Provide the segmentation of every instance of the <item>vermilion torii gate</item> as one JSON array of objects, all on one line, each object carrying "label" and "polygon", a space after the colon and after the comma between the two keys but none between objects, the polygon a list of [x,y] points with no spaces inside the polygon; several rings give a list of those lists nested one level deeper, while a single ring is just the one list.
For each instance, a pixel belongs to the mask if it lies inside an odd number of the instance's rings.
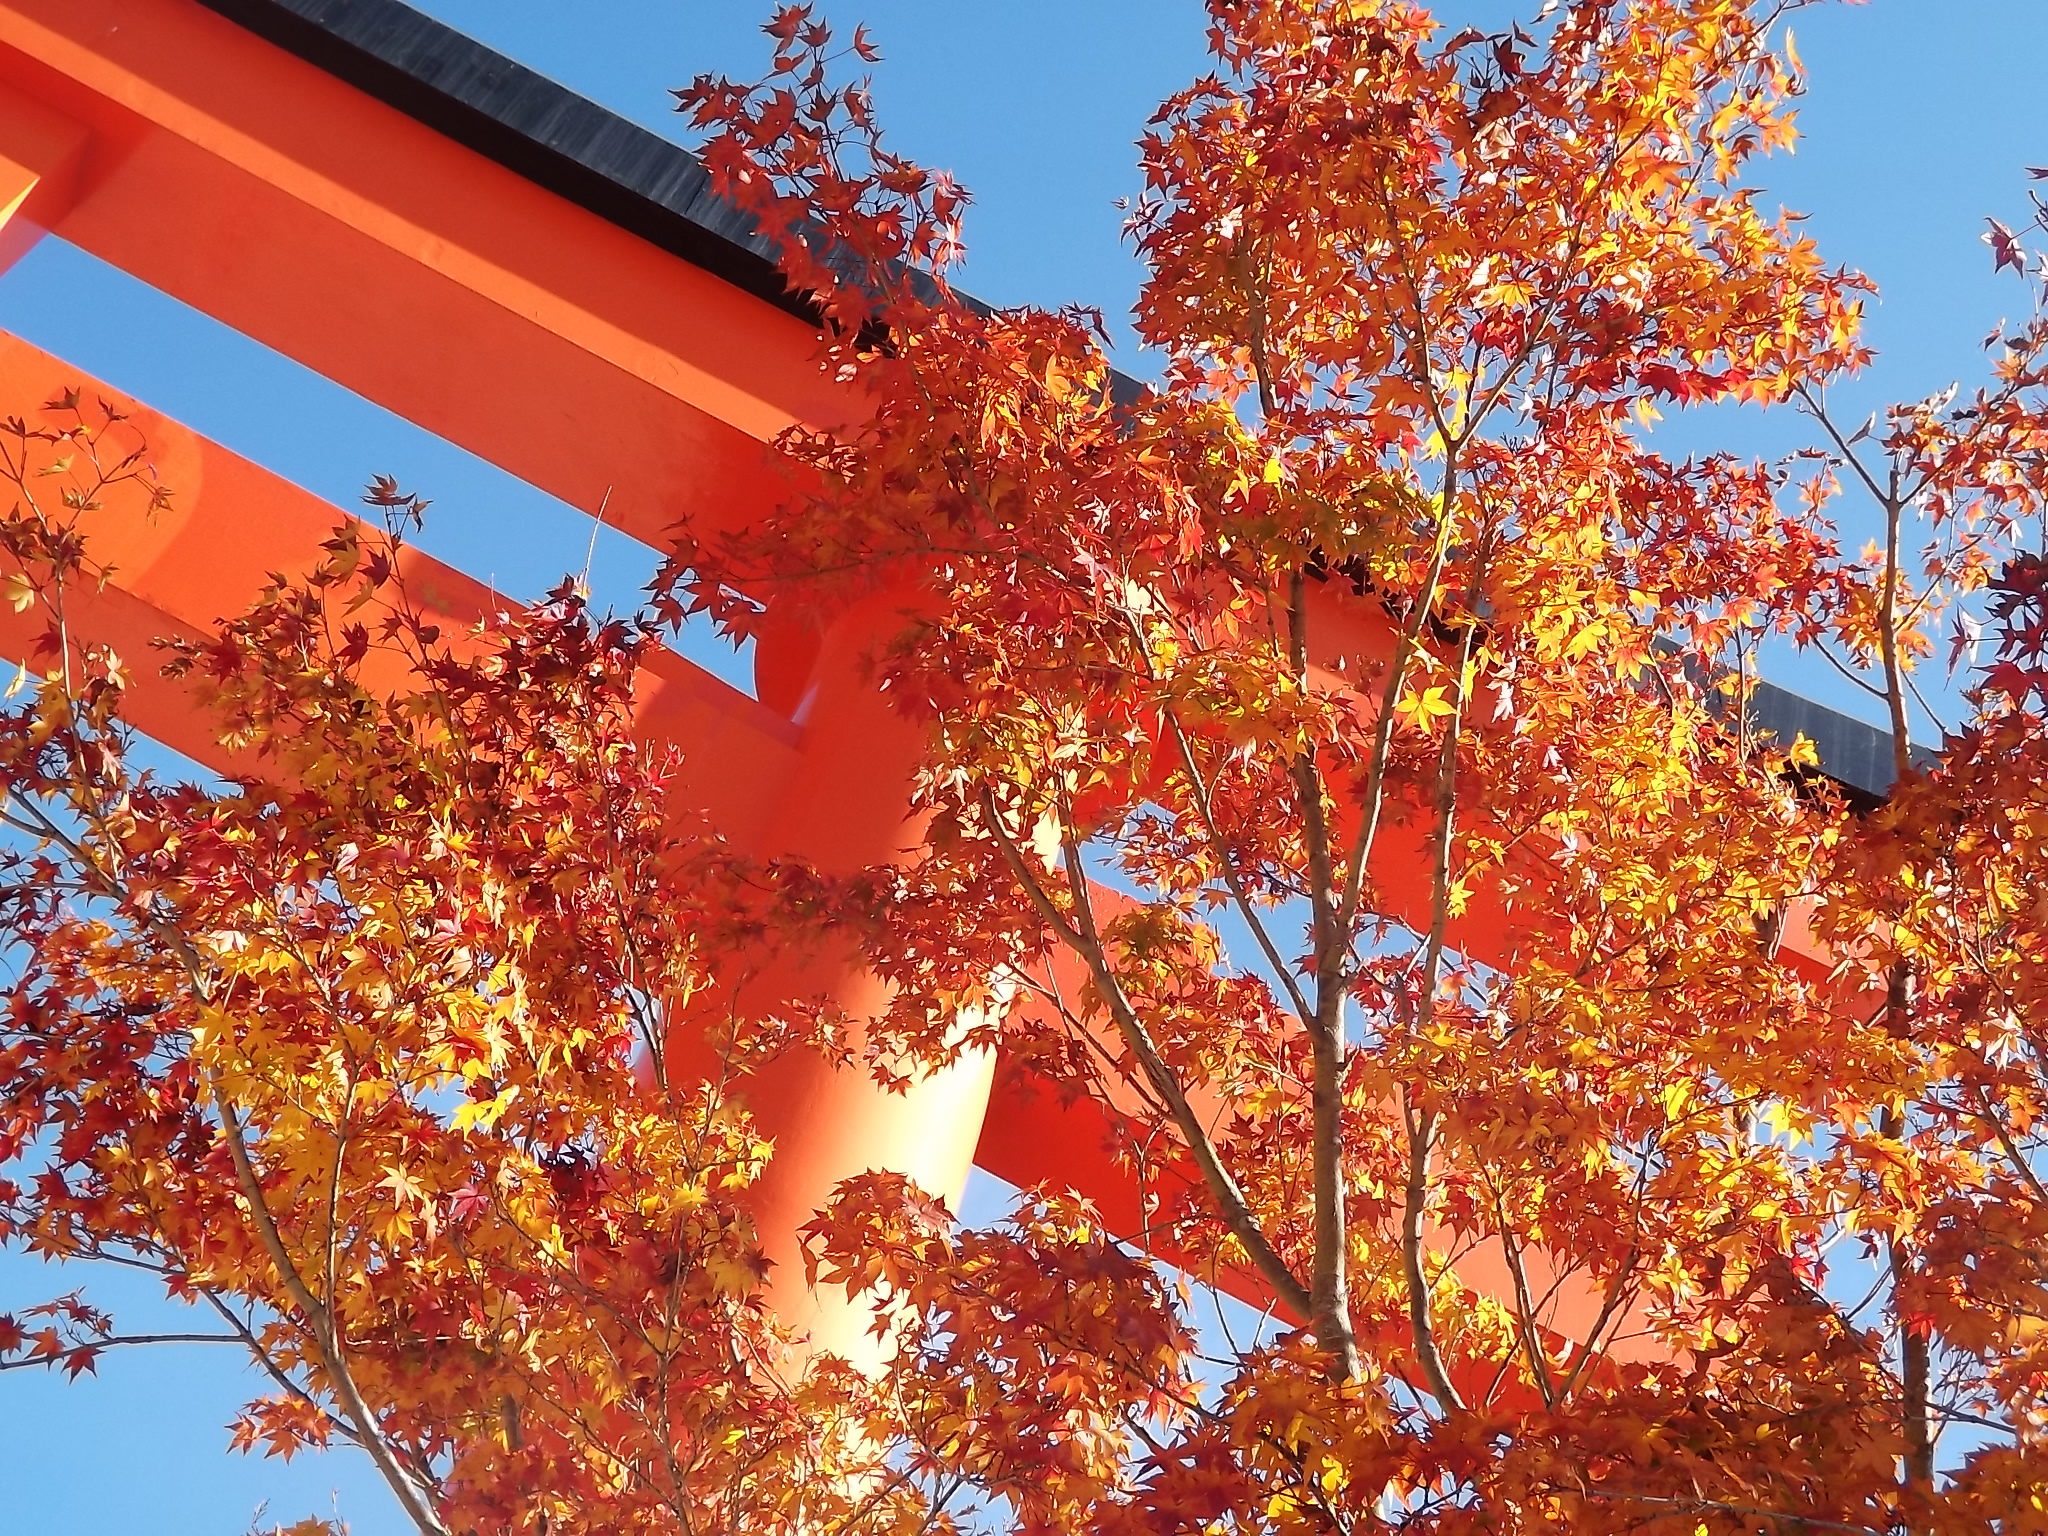
[{"label": "vermilion torii gate", "polygon": [[[705,530],[745,523],[784,490],[769,446],[783,428],[852,420],[862,405],[816,371],[810,317],[688,154],[391,0],[0,0],[0,264],[50,232],[537,486],[654,546],[685,516]],[[913,741],[856,677],[857,638],[829,633],[758,650],[753,698],[669,652],[648,661],[639,692],[643,734],[687,747],[685,791],[741,849],[795,852],[840,869],[888,856],[901,831]],[[754,1106],[778,1151],[757,1212],[788,1318],[850,1343],[800,1290],[795,1232],[838,1180],[874,1166],[899,1170],[957,1202],[970,1161],[1011,1182],[1064,1184],[1087,1194],[1122,1233],[1143,1229],[1141,1190],[1115,1155],[1110,1110],[1061,1106],[1048,1086],[999,1061],[974,1061],[899,1096],[810,1060],[785,1064]],[[73,620],[126,655],[241,609],[273,573],[306,570],[342,512],[174,423],[144,411],[139,421],[176,503],[155,521],[91,528],[94,549],[118,574]],[[1889,739],[1844,717],[1768,687],[1756,704],[1767,729],[1815,739],[1825,769],[1858,795],[1879,797],[1890,779]],[[154,738],[203,762],[221,754],[179,689],[137,678],[130,713]],[[0,337],[0,404],[13,411],[91,379],[21,341]],[[477,580],[415,555],[410,590],[455,621],[482,617],[491,598]],[[1780,945],[1781,964],[1826,968],[1795,922]],[[1480,914],[1460,939],[1480,956],[1509,940]],[[0,651],[23,654],[29,626],[0,613]],[[847,976],[840,999],[857,1010],[862,978]]]}]

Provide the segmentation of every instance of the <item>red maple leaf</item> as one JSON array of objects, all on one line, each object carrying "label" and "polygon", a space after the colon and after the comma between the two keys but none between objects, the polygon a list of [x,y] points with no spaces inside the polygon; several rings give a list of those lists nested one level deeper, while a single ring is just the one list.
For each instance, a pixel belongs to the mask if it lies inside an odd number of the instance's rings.
[{"label": "red maple leaf", "polygon": [[2025,250],[2016,234],[1998,220],[1987,218],[1988,230],[1983,239],[1994,251],[1994,272],[2009,266],[2014,270],[2023,273],[2025,268]]}]

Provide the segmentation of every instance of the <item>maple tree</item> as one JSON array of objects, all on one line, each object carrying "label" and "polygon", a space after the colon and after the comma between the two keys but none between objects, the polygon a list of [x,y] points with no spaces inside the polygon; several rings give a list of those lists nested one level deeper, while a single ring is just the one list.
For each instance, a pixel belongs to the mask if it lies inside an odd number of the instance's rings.
[{"label": "maple tree", "polygon": [[[421,1530],[940,1530],[988,1518],[1029,1530],[2026,1530],[2046,1527],[2048,854],[2048,567],[2025,547],[2048,488],[2048,320],[1998,331],[1988,383],[1845,428],[1826,390],[1869,360],[1856,333],[1863,291],[1741,183],[1751,159],[1790,143],[1798,74],[1778,5],[1742,0],[1571,0],[1504,34],[1446,33],[1412,4],[1213,0],[1215,74],[1165,104],[1144,141],[1142,337],[1167,360],[1157,389],[1119,389],[1088,314],[985,310],[951,290],[964,193],[891,152],[808,6],[776,13],[769,75],[680,91],[719,187],[761,220],[824,321],[820,362],[873,403],[857,425],[788,434],[789,502],[744,531],[682,534],[639,621],[594,619],[574,587],[469,634],[442,634],[409,603],[402,557],[420,502],[380,483],[384,529],[339,529],[318,569],[168,659],[219,721],[228,777],[178,784],[134,768],[119,658],[72,632],[66,598],[99,579],[81,524],[161,496],[118,414],[69,399],[7,431],[9,599],[48,617],[48,640],[0,730],[12,988],[0,1043],[0,1233],[37,1254],[149,1269],[261,1361],[277,1387],[235,1430],[244,1446],[360,1445]],[[746,1193],[774,1152],[747,1117],[744,1084],[784,1052],[825,1051],[899,1081],[985,1048],[1104,1108],[1147,1201],[1127,1244],[1068,1191],[1027,1190],[1007,1223],[974,1231],[898,1175],[852,1180],[809,1228],[816,1280],[872,1305],[878,1352],[858,1365],[808,1348],[769,1314]],[[880,692],[924,731],[916,850],[851,876],[737,854],[671,793],[674,764],[629,730],[635,659],[691,612],[798,653],[841,615],[865,615]],[[1763,636],[1826,650],[1892,720],[1894,790],[1872,805],[1818,776],[1810,743],[1755,740],[1744,700]],[[731,988],[781,938],[827,919],[890,989],[872,1018]],[[1649,429],[1662,407],[1731,401],[1805,412],[1817,446],[1789,466],[1663,454]],[[0,1325],[0,1363],[84,1369],[130,1336],[79,1295]],[[1274,1314],[1219,1361],[1145,1251]],[[1908,700],[1945,665],[1968,717],[1918,750]],[[1844,550],[1834,508],[1855,495],[1879,537]],[[1994,259],[2032,273],[2024,235],[1993,225]]]}]

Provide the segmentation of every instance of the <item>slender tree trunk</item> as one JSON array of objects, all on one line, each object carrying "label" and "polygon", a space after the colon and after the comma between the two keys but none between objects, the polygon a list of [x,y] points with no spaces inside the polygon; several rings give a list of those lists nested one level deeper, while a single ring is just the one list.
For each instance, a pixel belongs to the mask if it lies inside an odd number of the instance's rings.
[{"label": "slender tree trunk", "polygon": [[[1902,1427],[1906,1444],[1903,1485],[1912,1504],[1931,1499],[1934,1492],[1934,1440],[1931,1418],[1931,1339],[1925,1330],[1908,1323],[1898,1297],[1911,1278],[1914,1262],[1910,1249],[1895,1237],[1888,1242],[1888,1261],[1899,1340]],[[1879,606],[1878,638],[1892,728],[1894,783],[1902,781],[1912,769],[1910,722],[1897,632],[1902,526],[1904,504],[1896,465],[1882,503],[1886,521],[1885,560]],[[1903,958],[1894,961],[1887,973],[1885,1012],[1887,1030],[1901,1041],[1911,1036],[1911,971]],[[1879,1114],[1878,1129],[1881,1135],[1902,1140],[1909,1129],[1906,1116],[1886,1108]]]}]

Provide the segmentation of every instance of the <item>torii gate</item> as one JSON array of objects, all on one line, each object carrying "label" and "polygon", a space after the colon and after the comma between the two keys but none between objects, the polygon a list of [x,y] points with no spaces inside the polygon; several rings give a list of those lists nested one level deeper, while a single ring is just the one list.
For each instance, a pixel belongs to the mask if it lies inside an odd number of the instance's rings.
[{"label": "torii gate", "polygon": [[[656,547],[681,517],[707,529],[744,524],[785,489],[768,446],[783,428],[852,420],[862,405],[813,366],[813,321],[741,218],[713,196],[691,155],[393,0],[0,0],[0,270],[48,231],[573,505]],[[755,1208],[785,1318],[844,1348],[863,1322],[802,1295],[796,1232],[837,1181],[870,1168],[895,1169],[958,1202],[971,1163],[1016,1184],[1061,1183],[1089,1196],[1119,1233],[1143,1230],[1142,1190],[1113,1153],[1113,1112],[1087,1100],[1069,1108],[1023,1070],[983,1058],[896,1094],[807,1058],[780,1066],[754,1106],[778,1153]],[[842,869],[887,855],[903,820],[910,742],[855,674],[857,639],[828,633],[820,645],[758,646],[752,698],[671,652],[649,658],[639,694],[641,732],[688,747],[682,788],[741,849],[794,852]],[[177,504],[151,526],[92,529],[95,550],[118,574],[77,619],[128,656],[241,609],[272,571],[304,571],[342,512],[185,428],[145,410],[138,418]],[[1825,770],[1858,798],[1879,799],[1890,784],[1890,739],[1852,719],[1767,686],[1752,705],[1767,730],[1814,739]],[[138,677],[129,713],[150,736],[205,763],[221,754],[179,689]],[[11,408],[93,380],[26,343],[0,334],[0,402]],[[465,622],[489,611],[490,595],[473,578],[420,557],[409,573],[416,597]],[[1826,962],[1794,923],[1779,945],[1780,963],[1824,971]],[[22,655],[28,626],[0,613],[0,654]]]}]

